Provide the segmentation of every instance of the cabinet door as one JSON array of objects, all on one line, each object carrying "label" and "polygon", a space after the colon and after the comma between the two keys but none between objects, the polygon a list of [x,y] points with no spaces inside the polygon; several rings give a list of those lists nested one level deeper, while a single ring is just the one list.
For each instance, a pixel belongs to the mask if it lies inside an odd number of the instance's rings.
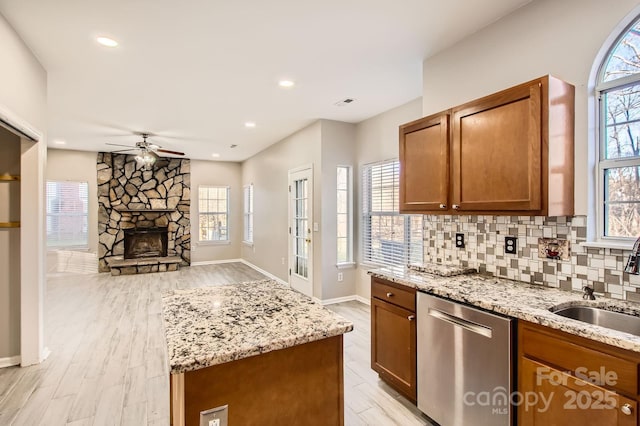
[{"label": "cabinet door", "polygon": [[519,425],[524,426],[555,426],[573,425],[616,426],[637,426],[637,402],[623,396],[527,358],[521,358],[520,369],[520,388],[519,397],[512,399],[521,402],[518,407]]},{"label": "cabinet door", "polygon": [[380,300],[373,298],[371,307],[372,321],[371,332],[372,336],[371,359],[372,369],[379,373],[382,379],[386,381],[410,399],[415,402],[416,398],[416,328],[415,313]]},{"label": "cabinet door", "polygon": [[400,212],[437,211],[446,210],[448,206],[449,178],[449,114],[441,114],[428,117],[400,128],[400,144],[399,148],[400,162]]},{"label": "cabinet door", "polygon": [[541,209],[542,186],[541,158],[543,153],[542,134],[542,83],[536,82],[513,88],[462,106],[453,110],[452,176],[453,184],[452,208],[461,211],[535,211]]}]

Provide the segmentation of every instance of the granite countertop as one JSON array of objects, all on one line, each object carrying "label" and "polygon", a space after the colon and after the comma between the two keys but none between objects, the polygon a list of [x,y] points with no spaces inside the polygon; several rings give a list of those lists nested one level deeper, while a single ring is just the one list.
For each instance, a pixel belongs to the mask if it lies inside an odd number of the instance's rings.
[{"label": "granite countertop", "polygon": [[370,275],[381,278],[425,292],[516,318],[545,326],[628,350],[640,352],[640,336],[614,330],[559,316],[548,310],[553,307],[567,307],[573,305],[587,305],[597,307],[604,307],[608,310],[640,316],[640,304],[602,297],[598,297],[596,301],[582,300],[582,292],[570,292],[548,287],[477,274],[458,275],[451,277],[443,277],[425,273],[402,267],[389,267],[370,271]]},{"label": "granite countertop", "polygon": [[230,285],[170,291],[164,293],[162,299],[163,315],[171,375],[203,368],[343,334],[353,329],[353,324],[309,298],[273,280],[260,280]]}]

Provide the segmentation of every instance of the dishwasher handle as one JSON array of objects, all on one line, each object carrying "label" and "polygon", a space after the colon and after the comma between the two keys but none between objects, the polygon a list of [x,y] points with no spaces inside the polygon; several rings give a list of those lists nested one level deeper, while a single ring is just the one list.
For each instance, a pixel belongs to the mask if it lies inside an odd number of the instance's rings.
[{"label": "dishwasher handle", "polygon": [[469,331],[482,335],[488,338],[492,338],[492,329],[490,328],[464,319],[441,311],[433,308],[428,308],[428,315],[435,318],[449,323],[453,325],[458,326]]}]

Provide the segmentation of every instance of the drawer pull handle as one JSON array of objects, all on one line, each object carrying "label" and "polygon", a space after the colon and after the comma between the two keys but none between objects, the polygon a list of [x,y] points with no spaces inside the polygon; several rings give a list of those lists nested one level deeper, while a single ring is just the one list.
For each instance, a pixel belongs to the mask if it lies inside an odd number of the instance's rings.
[{"label": "drawer pull handle", "polygon": [[414,315],[410,315],[406,318],[410,321],[411,321],[415,320],[415,316]]},{"label": "drawer pull handle", "polygon": [[451,207],[454,209],[457,210],[461,207],[459,205],[455,204]]},{"label": "drawer pull handle", "polygon": [[389,292],[387,292],[386,295],[388,298],[395,296],[394,295],[393,293]]},{"label": "drawer pull handle", "polygon": [[632,407],[630,404],[626,403],[621,407],[621,409],[622,413],[626,415],[631,415],[632,413]]},{"label": "drawer pull handle", "polygon": [[439,207],[441,209],[446,209],[447,207],[447,205],[445,204],[440,204]]}]

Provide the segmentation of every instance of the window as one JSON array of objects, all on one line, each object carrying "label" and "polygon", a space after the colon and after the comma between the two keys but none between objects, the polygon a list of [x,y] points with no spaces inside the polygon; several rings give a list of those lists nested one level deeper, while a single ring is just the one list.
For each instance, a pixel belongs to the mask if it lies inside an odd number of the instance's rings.
[{"label": "window", "polygon": [[364,166],[363,174],[363,197],[362,201],[363,211],[363,261],[376,264],[387,265],[405,265],[409,263],[423,263],[423,215],[399,215],[399,161],[393,160]]},{"label": "window", "polygon": [[352,190],[351,167],[347,166],[338,166],[337,169],[337,264],[353,263],[353,245],[352,216]]},{"label": "window", "polygon": [[199,241],[214,241],[229,242],[228,227],[229,205],[229,187],[207,186],[199,186]]},{"label": "window", "polygon": [[47,244],[48,248],[88,248],[88,182],[81,182],[46,181],[46,210]]},{"label": "window", "polygon": [[636,21],[618,40],[605,59],[600,70],[596,93],[599,100],[599,127],[598,196],[598,235],[605,239],[637,238],[640,234],[640,21]]},{"label": "window", "polygon": [[243,190],[244,208],[243,219],[244,217],[244,224],[243,241],[247,243],[253,243],[253,228],[254,206],[254,189],[253,184],[244,186]]}]

